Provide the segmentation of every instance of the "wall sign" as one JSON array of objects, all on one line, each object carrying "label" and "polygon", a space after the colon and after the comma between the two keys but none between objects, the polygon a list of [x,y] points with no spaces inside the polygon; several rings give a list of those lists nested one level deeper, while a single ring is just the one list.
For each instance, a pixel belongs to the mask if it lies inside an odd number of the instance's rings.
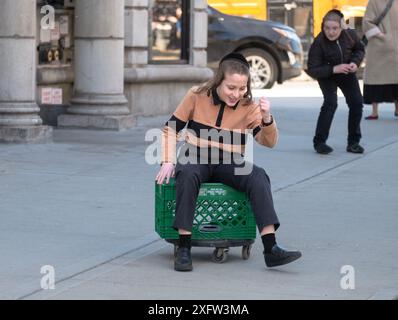
[{"label": "wall sign", "polygon": [[55,105],[61,105],[62,103],[62,97],[63,93],[62,92],[62,88],[53,88],[47,87],[41,89],[41,102],[42,104]]}]

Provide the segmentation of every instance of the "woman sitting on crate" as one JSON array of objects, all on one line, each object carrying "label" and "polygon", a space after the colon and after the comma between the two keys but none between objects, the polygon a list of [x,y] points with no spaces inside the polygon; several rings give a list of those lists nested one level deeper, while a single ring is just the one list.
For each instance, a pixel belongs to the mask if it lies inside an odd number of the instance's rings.
[{"label": "woman sitting on crate", "polygon": [[[252,134],[258,143],[271,148],[277,143],[278,133],[275,121],[270,113],[270,104],[265,98],[261,98],[258,105],[253,101],[250,86],[250,67],[245,57],[237,53],[230,53],[221,59],[219,68],[213,79],[199,86],[190,89],[163,129],[162,148],[162,166],[156,178],[157,183],[169,182],[169,178],[175,175],[176,195],[176,203],[175,220],[173,226],[179,233],[178,249],[175,256],[174,267],[176,271],[192,271],[191,248],[191,237],[196,203],[201,183],[210,182],[220,182],[248,195],[264,247],[264,255],[266,266],[271,267],[287,264],[301,257],[300,251],[287,251],[276,244],[275,233],[280,224],[274,208],[269,177],[263,169],[243,159],[245,149],[247,129],[252,129]],[[185,138],[186,142],[176,161],[177,134],[184,128],[188,124]]]}]

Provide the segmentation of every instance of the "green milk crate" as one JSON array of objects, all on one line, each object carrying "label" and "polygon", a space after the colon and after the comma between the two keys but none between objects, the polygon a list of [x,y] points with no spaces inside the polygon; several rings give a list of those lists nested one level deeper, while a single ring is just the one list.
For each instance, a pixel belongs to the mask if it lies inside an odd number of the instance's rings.
[{"label": "green milk crate", "polygon": [[[199,245],[202,240],[205,244],[204,246],[227,247],[253,243],[256,236],[256,225],[250,202],[246,194],[220,183],[203,183],[200,189],[196,205],[192,233],[193,244]],[[172,226],[174,221],[176,201],[175,183],[175,179],[170,179],[169,184],[158,185],[155,181],[155,229],[161,238],[165,239],[170,242],[174,240],[178,239],[178,233]],[[226,241],[225,245],[220,245],[221,241]]]}]

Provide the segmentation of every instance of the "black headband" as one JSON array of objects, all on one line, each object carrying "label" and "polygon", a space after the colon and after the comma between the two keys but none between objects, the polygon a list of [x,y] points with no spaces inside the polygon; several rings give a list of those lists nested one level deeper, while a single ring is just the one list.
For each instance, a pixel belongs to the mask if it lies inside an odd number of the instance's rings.
[{"label": "black headband", "polygon": [[245,57],[241,54],[239,53],[233,52],[224,56],[220,61],[220,66],[221,64],[221,63],[227,60],[234,60],[239,62],[243,64],[248,68],[250,69],[250,66],[248,62]]}]

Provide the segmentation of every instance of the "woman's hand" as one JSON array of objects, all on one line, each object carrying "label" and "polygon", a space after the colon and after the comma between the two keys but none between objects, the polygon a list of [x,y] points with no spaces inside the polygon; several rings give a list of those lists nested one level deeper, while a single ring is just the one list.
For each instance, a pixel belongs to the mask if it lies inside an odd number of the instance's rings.
[{"label": "woman's hand", "polygon": [[349,64],[350,68],[350,72],[352,73],[354,73],[358,70],[358,66],[353,62],[352,62]]},{"label": "woman's hand", "polygon": [[156,180],[158,184],[163,184],[164,179],[166,178],[166,183],[170,183],[169,182],[170,177],[173,177],[175,173],[175,167],[173,163],[170,163],[166,162],[162,164],[159,172],[156,177]]},{"label": "woman's hand", "polygon": [[271,122],[270,103],[265,97],[261,97],[259,100],[259,104],[260,110],[263,120],[264,123],[268,123]]},{"label": "woman's hand", "polygon": [[333,67],[333,73],[338,74],[340,73],[347,74],[351,71],[351,68],[349,64],[339,64],[341,65],[337,65]]},{"label": "woman's hand", "polygon": [[385,34],[381,32],[380,32],[375,36],[381,39],[384,39],[385,38]]}]

